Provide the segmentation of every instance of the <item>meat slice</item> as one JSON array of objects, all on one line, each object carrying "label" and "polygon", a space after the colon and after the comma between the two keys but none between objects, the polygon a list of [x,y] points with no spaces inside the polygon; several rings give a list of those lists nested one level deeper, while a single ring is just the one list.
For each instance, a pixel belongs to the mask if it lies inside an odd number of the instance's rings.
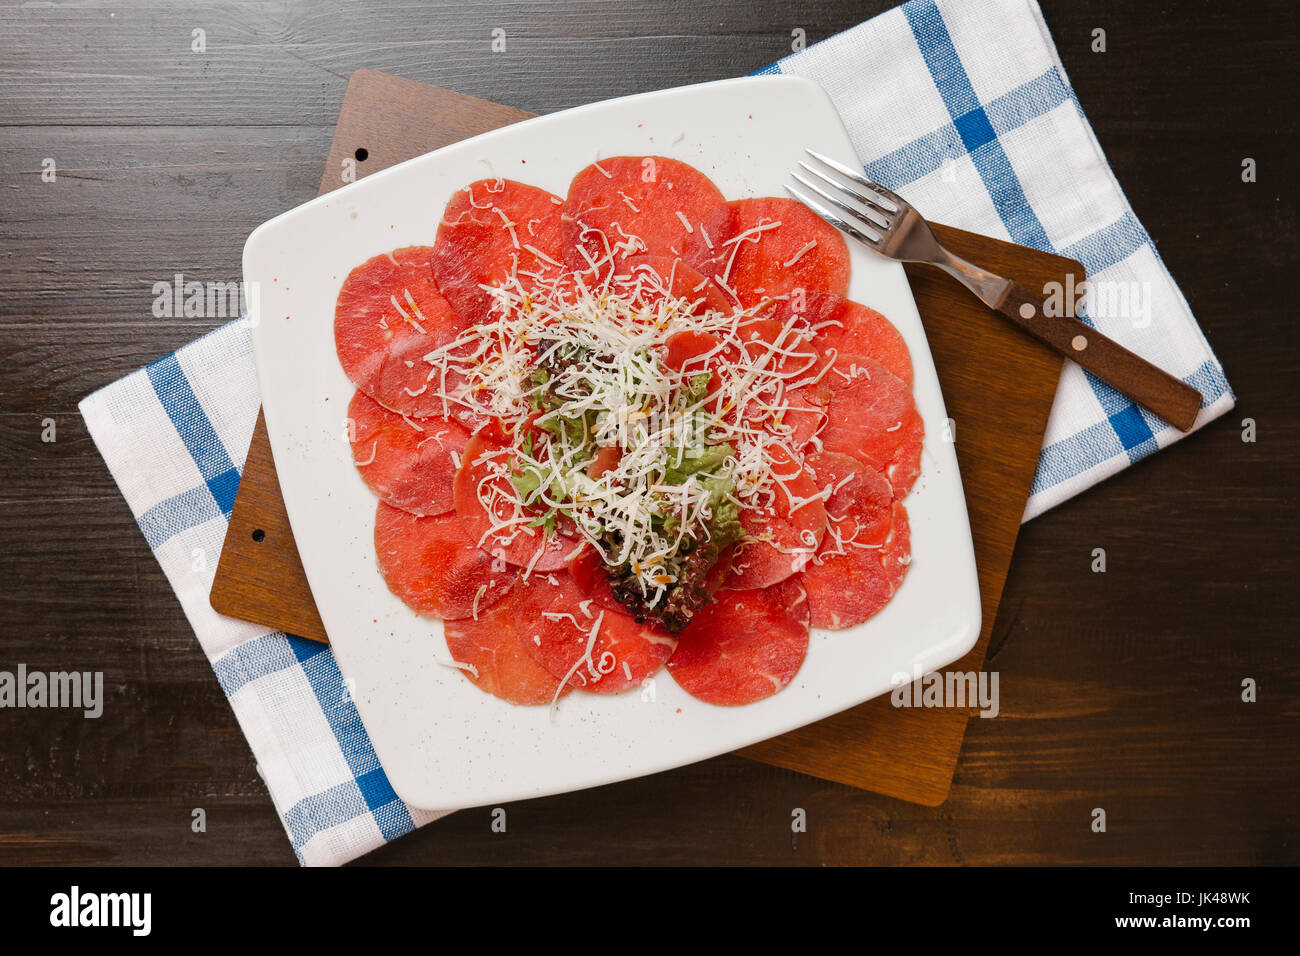
[{"label": "meat slice", "polygon": [[705,230],[711,225],[714,247],[706,254],[695,245],[688,257],[698,269],[733,294],[741,306],[748,308],[771,302],[773,311],[771,317],[782,321],[797,313],[813,325],[825,319],[823,312],[838,297],[846,296],[850,270],[848,248],[842,236],[803,204],[786,198],[756,198],[733,201],[714,213]]},{"label": "meat slice", "polygon": [[913,380],[913,370],[909,350],[897,328],[881,313],[862,304],[849,300],[843,300],[832,310],[823,326],[818,329],[813,343],[822,351],[848,355],[862,355],[876,359],[910,388]]},{"label": "meat slice", "polygon": [[465,677],[486,692],[514,704],[527,705],[548,704],[572,690],[566,686],[557,694],[561,683],[536,661],[524,645],[515,626],[512,603],[505,600],[480,613],[477,619],[471,618],[445,622],[444,633],[450,655]]},{"label": "meat slice", "polygon": [[424,358],[431,351],[453,340],[466,325],[438,289],[430,264],[431,247],[416,246],[399,249],[374,257],[352,270],[343,283],[336,302],[334,328],[337,353],[344,370],[355,385],[379,403],[403,415],[422,417],[442,414],[443,402],[428,380],[432,367]]},{"label": "meat slice", "polygon": [[836,554],[830,552],[832,538],[829,534],[823,552],[802,571],[801,579],[808,596],[813,626],[830,629],[846,629],[865,622],[885,607],[901,585],[911,561],[909,524],[906,510],[902,503],[896,501],[891,505],[890,520],[878,543],[846,540]]},{"label": "meat slice", "polygon": [[557,571],[551,574],[531,576],[517,587],[513,599],[516,626],[530,654],[553,676],[591,693],[614,694],[636,686],[659,670],[671,655],[677,642],[671,635],[661,634],[602,604],[581,590],[570,573]]},{"label": "meat slice", "polygon": [[622,156],[599,160],[579,172],[571,182],[564,210],[566,237],[565,258],[574,269],[600,271],[628,257],[642,254],[685,258],[688,264],[695,264],[687,253],[690,239],[701,222],[712,219],[725,200],[707,175],[684,163],[664,156]]},{"label": "meat slice", "polygon": [[437,515],[451,511],[454,505],[453,485],[459,461],[470,435],[458,422],[441,418],[408,419],[385,408],[358,390],[349,406],[349,439],[352,445],[353,460],[363,479],[375,494],[390,505],[418,515]]},{"label": "meat slice", "polygon": [[677,647],[668,663],[668,670],[680,686],[692,696],[707,703],[724,706],[746,705],[770,696],[788,685],[800,668],[808,650],[810,618],[805,590],[797,578],[763,589],[721,593],[717,602],[705,608],[680,635]]},{"label": "meat slice", "polygon": [[540,276],[554,279],[562,270],[564,235],[559,198],[544,190],[512,180],[484,178],[456,192],[446,206],[433,249],[431,270],[444,296],[467,324],[479,324],[490,315],[494,299],[482,286],[498,286],[514,275],[526,287]]},{"label": "meat slice", "polygon": [[472,617],[505,598],[514,584],[517,571],[474,546],[454,514],[420,517],[380,501],[376,514],[375,545],[379,569],[390,589],[409,606],[419,612],[448,620]]},{"label": "meat slice", "polygon": [[898,499],[905,496],[919,475],[924,426],[909,387],[875,359],[857,355],[839,355],[828,377],[831,389],[826,422],[820,437],[824,450],[846,454],[884,473]]},{"label": "meat slice", "polygon": [[776,477],[773,500],[760,506],[740,510],[740,520],[748,536],[736,547],[732,560],[732,572],[725,585],[730,590],[746,590],[769,587],[800,571],[814,555],[826,529],[826,510],[819,496],[820,489],[810,473],[779,446],[772,446],[771,451],[773,472]]},{"label": "meat slice", "polygon": [[510,564],[542,572],[563,568],[582,545],[557,531],[549,533],[542,527],[531,526],[538,516],[521,511],[509,474],[510,460],[508,447],[497,443],[484,434],[476,434],[467,443],[454,484],[454,510],[472,544]]}]

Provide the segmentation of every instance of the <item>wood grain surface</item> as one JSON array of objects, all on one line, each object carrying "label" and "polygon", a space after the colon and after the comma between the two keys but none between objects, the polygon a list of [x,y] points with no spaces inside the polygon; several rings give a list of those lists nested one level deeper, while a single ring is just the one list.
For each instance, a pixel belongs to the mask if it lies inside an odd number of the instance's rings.
[{"label": "wood grain surface", "polygon": [[[970,722],[949,800],[927,808],[733,756],[614,786],[508,806],[509,833],[493,833],[488,809],[464,810],[366,857],[365,865],[433,863],[840,864],[1297,863],[1300,669],[1294,650],[1300,606],[1294,539],[1300,471],[1300,366],[1291,282],[1300,253],[1293,171],[1298,121],[1283,92],[1297,87],[1297,7],[1287,0],[1240,4],[1040,0],[1067,73],[1125,192],[1224,364],[1239,404],[1227,417],[1022,528],[988,654],[1001,676],[1001,715]],[[796,26],[814,43],[892,5],[858,0],[501,3],[202,0],[184,5],[145,0],[130,4],[0,5],[0,473],[0,666],[104,671],[107,709],[98,721],[55,710],[0,711],[0,863],[296,864],[243,736],[175,599],[75,411],[79,398],[225,321],[154,318],[152,285],[182,271],[202,281],[237,280],[243,239],[258,223],[315,195],[348,74],[368,66],[540,113],[647,89],[748,73],[787,53]],[[1089,831],[1093,808],[1108,810],[1108,833]],[[791,834],[791,809],[807,811],[808,832]],[[507,30],[507,52],[490,53],[492,28]],[[1258,681],[1258,703],[1241,702],[1242,679]],[[1257,160],[1258,182],[1241,182],[1243,158]],[[207,833],[189,829],[195,807],[207,809]],[[190,53],[193,29],[206,30],[207,53]],[[1096,547],[1108,553],[1106,574],[1089,572]],[[40,181],[43,159],[57,160],[57,183]],[[1107,31],[1107,53],[1089,49],[1097,28]],[[57,423],[57,442],[40,440],[46,418]],[[1256,442],[1242,442],[1244,418],[1256,422]]]},{"label": "wood grain surface", "polygon": [[[953,439],[960,428],[959,461],[973,517],[972,530],[985,618],[979,641],[958,670],[978,672],[984,657],[1059,376],[1060,359],[987,310],[976,298],[938,270],[918,268],[908,274],[935,357]],[[967,719],[967,709],[899,710],[880,699],[795,733],[745,749],[745,756],[926,805],[937,805],[947,798]],[[215,610],[318,640],[327,640],[289,525],[264,422],[258,419],[210,597]],[[320,192],[340,187],[342,170],[367,175],[408,158],[529,115],[480,100],[372,70],[359,70],[350,78]],[[1084,269],[1078,262],[935,224],[939,239],[957,254],[1038,288],[1084,280]]]}]

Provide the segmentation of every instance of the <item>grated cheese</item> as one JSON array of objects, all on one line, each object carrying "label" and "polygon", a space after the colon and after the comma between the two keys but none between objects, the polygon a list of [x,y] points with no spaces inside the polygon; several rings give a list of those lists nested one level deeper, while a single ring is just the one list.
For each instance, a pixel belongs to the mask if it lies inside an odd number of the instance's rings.
[{"label": "grated cheese", "polygon": [[792,258],[783,263],[784,268],[789,268],[796,264],[803,256],[817,246],[817,240],[811,240],[795,253]]},{"label": "grated cheese", "polygon": [[370,465],[375,461],[377,452],[377,439],[372,442],[371,452],[368,459],[364,461],[354,461],[355,467],[364,467]]},{"label": "grated cheese", "polygon": [[[790,443],[789,391],[824,377],[834,365],[798,361],[810,332],[791,317],[773,343],[759,340],[743,324],[762,315],[763,305],[726,311],[698,309],[699,301],[672,294],[673,276],[661,276],[651,268],[620,266],[622,258],[647,248],[643,240],[613,223],[614,236],[579,221],[578,249],[590,268],[574,275],[530,245],[521,247],[555,270],[520,271],[517,256],[507,277],[484,288],[492,307],[482,320],[422,357],[429,366],[426,388],[441,400],[445,415],[455,409],[499,421],[505,434],[515,436],[511,447],[484,456],[488,474],[476,490],[492,525],[477,543],[486,548],[528,534],[539,542],[524,574],[530,576],[544,551],[542,534],[532,526],[539,513],[552,512],[565,520],[578,540],[573,552],[591,545],[607,565],[631,567],[652,607],[676,580],[669,566],[684,547],[709,535],[712,495],[702,478],[729,479],[735,486],[730,500],[742,508],[771,510],[780,497],[793,512],[825,497],[825,492],[801,499],[785,487],[795,474],[780,474],[773,461],[799,459]],[[702,444],[730,446],[735,452],[712,472],[689,474],[679,484],[660,481],[666,461],[681,467],[686,455]],[[716,337],[718,345],[677,372],[663,365],[668,339],[684,331]],[[732,251],[718,285],[736,302],[726,282],[740,242],[754,242],[781,222],[765,221],[722,243]],[[618,447],[618,460],[596,479],[586,474],[592,447]],[[713,368],[712,393],[693,402],[689,385],[706,367]],[[540,480],[536,491],[522,496],[513,481],[495,478],[533,471]],[[557,428],[555,435],[539,427],[581,421],[581,432]],[[513,224],[501,213],[502,224],[519,247]],[[544,366],[551,377],[538,385],[532,375]],[[552,405],[540,412],[534,403],[545,392]],[[714,244],[701,225],[700,234],[711,249]],[[725,353],[727,361],[709,365],[709,360]],[[581,360],[556,362],[557,357],[577,355]],[[600,663],[587,661],[596,680]],[[663,530],[667,517],[676,530]]]}]

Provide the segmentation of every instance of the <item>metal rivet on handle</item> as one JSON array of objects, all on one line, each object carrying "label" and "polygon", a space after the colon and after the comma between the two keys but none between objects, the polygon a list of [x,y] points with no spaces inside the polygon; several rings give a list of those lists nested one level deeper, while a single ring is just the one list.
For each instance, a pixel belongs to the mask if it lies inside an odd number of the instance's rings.
[{"label": "metal rivet on handle", "polygon": [[1082,351],[1087,347],[1088,342],[1085,336],[1081,335],[1076,335],[1071,342],[1072,348],[1076,351]]},{"label": "metal rivet on handle", "polygon": [[1027,319],[1033,318],[1037,312],[1035,306],[1031,303],[1026,302],[1021,305],[1019,311],[1022,318]]}]

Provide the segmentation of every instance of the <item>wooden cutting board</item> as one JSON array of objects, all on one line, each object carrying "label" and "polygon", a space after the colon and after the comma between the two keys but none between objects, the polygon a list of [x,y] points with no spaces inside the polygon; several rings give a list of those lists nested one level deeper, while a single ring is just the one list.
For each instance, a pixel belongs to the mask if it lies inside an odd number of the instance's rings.
[{"label": "wooden cutting board", "polygon": [[[908,267],[908,277],[927,332],[953,429],[974,539],[984,613],[982,633],[976,647],[949,670],[978,671],[983,663],[1060,372],[1061,359],[983,306],[953,280],[935,270]],[[947,798],[970,711],[964,709],[893,709],[887,696],[739,752],[746,757],[925,805],[937,805]],[[211,594],[211,605],[219,612],[321,641],[327,640],[297,552],[281,496],[264,421],[259,415]],[[462,139],[531,117],[526,112],[371,70],[352,74],[319,190],[322,194],[363,176]],[[934,227],[940,239],[953,252],[1034,289],[1072,273],[1077,284],[1085,275],[1078,262],[943,226]],[[430,211],[430,238],[434,229],[436,211]]]}]

